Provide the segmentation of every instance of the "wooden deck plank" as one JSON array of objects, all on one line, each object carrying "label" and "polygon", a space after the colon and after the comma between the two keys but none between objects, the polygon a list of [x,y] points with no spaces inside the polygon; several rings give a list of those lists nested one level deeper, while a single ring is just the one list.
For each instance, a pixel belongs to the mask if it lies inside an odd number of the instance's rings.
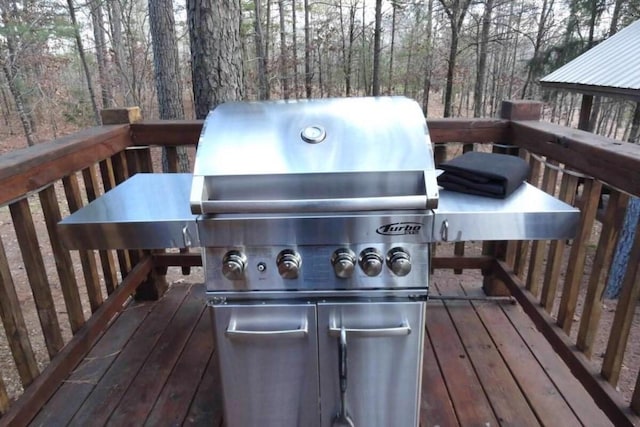
[{"label": "wooden deck plank", "polygon": [[511,327],[505,327],[505,313],[501,310],[518,310],[517,306],[503,304],[501,309],[497,307],[491,307],[486,303],[473,303],[477,313],[490,334],[498,350],[513,374],[518,384],[541,423],[546,426],[561,425],[565,427],[582,425],[579,420],[547,374],[516,330]]},{"label": "wooden deck plank", "polygon": [[79,426],[94,425],[103,425],[111,414],[136,374],[148,357],[149,351],[153,348],[184,299],[188,290],[186,287],[174,287],[175,291],[165,294],[160,303],[155,304],[153,310],[138,329],[130,341],[136,345],[124,347],[114,362],[72,419],[70,424]]},{"label": "wooden deck plank", "polygon": [[427,331],[451,397],[452,403],[461,426],[471,426],[498,425],[497,420],[460,339],[444,304],[437,301],[429,304],[426,311]]},{"label": "wooden deck plank", "polygon": [[[538,426],[539,422],[504,362],[500,356],[487,332],[469,303],[445,303],[454,324],[458,325],[458,332],[468,355],[472,363],[500,425],[525,426]],[[491,308],[499,310],[494,304]]]},{"label": "wooden deck plank", "polygon": [[[551,425],[612,425],[518,306],[483,302],[431,300],[427,308],[427,334],[425,338],[422,392],[421,426]],[[134,304],[117,318],[103,337],[43,409],[31,425],[64,425],[71,419],[70,425],[187,425],[220,426],[222,422],[222,403],[218,365],[209,317],[205,307],[203,286],[173,285],[162,300],[142,306]],[[446,294],[468,292],[472,295],[479,290],[454,284],[444,290]]]},{"label": "wooden deck plank", "polygon": [[177,425],[182,423],[189,409],[192,400],[196,392],[194,385],[200,383],[214,349],[214,342],[210,316],[206,310],[201,316],[196,327],[187,344],[183,353],[180,357],[156,401],[151,412],[144,423],[151,426],[164,424]]},{"label": "wooden deck plank", "polygon": [[[445,305],[488,399],[491,405],[500,425],[525,426],[536,426],[541,425],[530,407],[528,402],[501,356],[484,325],[472,305],[471,301],[445,301]],[[443,281],[436,286],[442,294],[464,296],[465,292],[461,284],[450,281]],[[491,302],[485,304],[487,310],[501,312],[498,304]],[[504,315],[500,327],[506,329],[512,327]],[[482,292],[478,286],[476,292]]]},{"label": "wooden deck plank", "polygon": [[197,390],[186,417],[184,418],[183,426],[201,426],[205,427],[218,426],[222,425],[222,417],[223,407],[218,356],[214,353],[208,363],[207,368],[199,385],[197,385]]},{"label": "wooden deck plank", "polygon": [[[145,419],[156,401],[176,362],[183,350],[205,307],[204,293],[197,290],[190,291],[180,308],[151,351],[149,356],[121,399],[108,421],[107,425],[120,426],[129,425],[132,421],[136,424]],[[149,351],[148,347],[139,347],[136,342],[131,342],[128,346],[132,346],[140,352]]]},{"label": "wooden deck plank", "polygon": [[434,352],[433,345],[427,334],[424,341],[424,359],[422,377],[421,406],[420,423],[421,427],[449,426],[454,427],[459,425],[441,370]]},{"label": "wooden deck plank", "polygon": [[36,426],[63,425],[68,424],[83,403],[115,360],[122,349],[149,313],[152,303],[146,302],[132,305],[125,309],[112,324],[101,339],[45,405],[31,424]]},{"label": "wooden deck plank", "polygon": [[611,422],[595,403],[586,390],[566,365],[555,352],[549,343],[535,327],[529,317],[518,307],[512,310],[505,310],[505,313],[538,361],[540,365],[552,380],[563,397],[571,407],[573,411],[578,417],[583,425],[592,426],[612,426]]}]

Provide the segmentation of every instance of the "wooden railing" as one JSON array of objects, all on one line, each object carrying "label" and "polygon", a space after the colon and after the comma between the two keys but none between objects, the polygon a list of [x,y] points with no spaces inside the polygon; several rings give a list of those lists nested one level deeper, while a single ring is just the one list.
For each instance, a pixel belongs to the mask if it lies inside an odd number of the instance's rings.
[{"label": "wooden railing", "polygon": [[[170,170],[177,170],[177,146],[190,146],[192,154],[203,124],[199,121],[136,121],[135,110],[106,111],[103,121],[109,124],[0,157],[0,257],[0,313],[6,334],[0,334],[0,351],[3,337],[14,364],[0,371],[0,424],[26,424],[91,347],[132,294],[140,298],[158,297],[164,288],[163,274],[168,266],[191,267],[200,263],[199,253],[152,253],[136,251],[68,251],[57,242],[55,224],[63,217],[137,172],[159,172],[159,147],[166,147]],[[465,244],[456,245],[453,256],[435,256],[433,268],[454,270],[482,269],[487,294],[513,294],[605,412],[618,425],[630,424],[631,411],[640,412],[640,387],[636,387],[629,406],[615,390],[640,288],[637,267],[640,262],[640,237],[636,236],[611,329],[603,332],[600,323],[602,291],[629,196],[640,196],[640,147],[539,121],[540,104],[525,102],[507,102],[500,119],[428,119],[431,140],[435,143],[437,161],[441,161],[464,144],[474,144],[475,149],[505,151],[519,154],[531,161],[531,183],[582,209],[578,235],[573,241],[533,242],[485,242],[482,256],[464,256]],[[600,371],[591,361],[595,335],[605,333],[609,341]],[[609,188],[606,208],[599,210],[601,186]],[[24,391],[1,380],[16,377]],[[594,228],[599,230],[597,244],[589,246]]]}]

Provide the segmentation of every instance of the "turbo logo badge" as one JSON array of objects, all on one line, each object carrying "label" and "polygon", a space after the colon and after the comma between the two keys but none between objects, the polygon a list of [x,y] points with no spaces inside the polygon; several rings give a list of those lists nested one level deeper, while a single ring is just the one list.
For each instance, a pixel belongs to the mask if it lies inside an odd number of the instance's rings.
[{"label": "turbo logo badge", "polygon": [[422,223],[412,222],[400,222],[396,223],[386,224],[377,228],[376,233],[383,235],[405,235],[418,234],[422,227]]}]

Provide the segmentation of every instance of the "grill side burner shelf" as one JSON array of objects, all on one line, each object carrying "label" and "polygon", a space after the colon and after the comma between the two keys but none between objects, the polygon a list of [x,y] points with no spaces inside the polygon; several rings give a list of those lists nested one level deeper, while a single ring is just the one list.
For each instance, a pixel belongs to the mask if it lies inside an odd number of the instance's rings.
[{"label": "grill side burner shelf", "polygon": [[[217,107],[206,120],[198,147],[193,175],[138,174],[59,224],[60,235],[70,249],[201,247],[211,314],[220,361],[225,417],[228,426],[330,426],[341,409],[340,374],[346,373],[345,407],[356,426],[418,425],[425,313],[430,265],[430,243],[437,241],[545,239],[572,238],[580,212],[526,183],[505,201],[438,190],[429,135],[419,105],[405,98],[382,97],[283,102],[233,103]],[[167,199],[167,192],[148,189],[168,187],[176,200]],[[341,345],[348,355],[345,367],[338,350]]]}]

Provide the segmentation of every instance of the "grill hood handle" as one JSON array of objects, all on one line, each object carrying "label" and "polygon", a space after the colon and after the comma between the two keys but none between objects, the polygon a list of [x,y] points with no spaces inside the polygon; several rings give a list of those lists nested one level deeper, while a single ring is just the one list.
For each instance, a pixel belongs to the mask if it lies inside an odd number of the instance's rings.
[{"label": "grill hood handle", "polygon": [[192,213],[197,214],[265,213],[292,213],[309,212],[313,213],[332,212],[374,211],[393,210],[418,210],[433,209],[437,207],[438,195],[438,189],[433,184],[435,177],[434,171],[424,171],[424,194],[370,197],[321,198],[305,199],[273,199],[261,200],[257,199],[241,200],[209,200],[206,196],[205,181],[204,177],[194,176],[190,200]]}]

